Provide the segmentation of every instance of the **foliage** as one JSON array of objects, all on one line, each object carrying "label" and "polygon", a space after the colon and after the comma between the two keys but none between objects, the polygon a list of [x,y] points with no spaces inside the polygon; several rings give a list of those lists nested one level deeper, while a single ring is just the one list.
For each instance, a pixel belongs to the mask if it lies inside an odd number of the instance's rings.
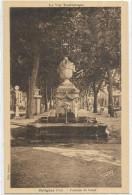
[{"label": "foliage", "polygon": [[[38,50],[40,57],[37,83],[41,89],[45,90],[45,84],[48,80],[48,93],[50,97],[50,88],[57,86],[60,81],[56,71],[58,65],[65,55],[69,56],[69,60],[73,61],[76,66],[77,71],[74,75],[73,82],[81,89],[86,89],[90,84],[97,93],[102,81],[106,78],[106,74],[109,69],[120,69],[121,61],[121,45],[120,40],[121,26],[120,15],[121,9],[118,7],[90,7],[88,8],[11,8],[11,80],[11,84],[20,86],[21,90],[28,90],[28,80],[31,75],[34,64],[36,50],[37,52]],[[68,45],[65,49],[62,45],[62,42],[67,42]]]}]

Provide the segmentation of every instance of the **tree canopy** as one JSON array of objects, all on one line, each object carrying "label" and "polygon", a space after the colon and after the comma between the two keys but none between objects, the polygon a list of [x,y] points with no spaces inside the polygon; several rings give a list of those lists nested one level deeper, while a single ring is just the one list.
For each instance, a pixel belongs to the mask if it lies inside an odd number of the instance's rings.
[{"label": "tree canopy", "polygon": [[10,14],[11,50],[11,85],[19,85],[22,90],[26,91],[28,87],[28,80],[31,75],[34,64],[34,59],[36,51],[39,52],[40,58],[38,72],[38,83],[42,84],[46,81],[48,81],[48,86],[57,86],[59,80],[56,69],[65,54],[62,44],[66,41],[69,45],[67,48],[68,52],[67,54],[70,60],[74,62],[77,72],[74,76],[74,80],[76,83],[80,83],[80,88],[85,87],[90,83],[95,82],[97,88],[100,81],[105,78],[106,72],[111,68],[119,68],[121,64],[121,50],[120,46],[121,20],[120,15],[122,10],[118,7],[92,7],[84,8],[79,8],[11,8]]}]

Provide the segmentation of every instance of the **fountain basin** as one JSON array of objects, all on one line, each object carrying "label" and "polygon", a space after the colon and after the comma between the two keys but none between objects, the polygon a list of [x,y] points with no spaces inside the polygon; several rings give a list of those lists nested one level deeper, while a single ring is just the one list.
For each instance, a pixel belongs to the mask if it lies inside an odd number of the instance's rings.
[{"label": "fountain basin", "polygon": [[27,138],[33,140],[42,140],[44,141],[48,139],[51,140],[61,140],[76,139],[80,140],[85,139],[94,139],[98,140],[98,138],[108,139],[106,138],[108,137],[106,131],[107,125],[105,124],[98,124],[100,123],[93,124],[75,123],[67,123],[69,124],[61,123],[33,123],[28,125]]}]

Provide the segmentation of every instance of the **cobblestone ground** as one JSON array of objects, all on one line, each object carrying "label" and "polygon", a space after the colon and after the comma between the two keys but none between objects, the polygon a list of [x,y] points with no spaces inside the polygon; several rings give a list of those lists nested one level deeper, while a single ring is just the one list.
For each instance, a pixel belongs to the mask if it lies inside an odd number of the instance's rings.
[{"label": "cobblestone ground", "polygon": [[[65,143],[41,144],[32,145],[26,144],[24,140],[20,137],[13,141],[17,143],[11,150],[11,187],[18,188],[27,188],[62,187],[121,187],[121,136],[121,132],[120,115],[116,118],[109,118],[105,113],[102,115],[94,114],[90,113],[91,115],[96,117],[98,121],[104,122],[108,125],[109,135],[109,141],[104,143],[92,142],[89,141],[81,144],[77,142]],[[20,128],[20,122],[16,122]],[[21,124],[25,122],[21,122]],[[13,130],[15,131],[15,127]]]}]

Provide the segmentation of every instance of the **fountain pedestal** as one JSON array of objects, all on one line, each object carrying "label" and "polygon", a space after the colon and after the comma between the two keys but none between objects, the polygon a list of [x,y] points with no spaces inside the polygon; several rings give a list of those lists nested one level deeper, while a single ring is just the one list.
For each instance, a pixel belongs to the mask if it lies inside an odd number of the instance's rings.
[{"label": "fountain pedestal", "polygon": [[74,84],[69,81],[69,80],[72,76],[75,71],[75,67],[73,63],[68,60],[69,59],[65,57],[63,61],[60,64],[57,69],[57,71],[60,75],[61,79],[65,80],[64,81],[64,82],[60,84],[58,88],[56,90],[55,98],[56,116],[59,117],[63,116],[67,113],[71,113],[75,116],[73,117],[77,117],[77,114],[79,105],[79,91],[75,86]]},{"label": "fountain pedestal", "polygon": [[56,114],[58,118],[61,115],[65,115],[65,108],[67,105],[67,111],[73,113],[75,117],[77,117],[79,100],[79,91],[70,81],[67,83],[63,83],[57,88],[56,93]]}]

